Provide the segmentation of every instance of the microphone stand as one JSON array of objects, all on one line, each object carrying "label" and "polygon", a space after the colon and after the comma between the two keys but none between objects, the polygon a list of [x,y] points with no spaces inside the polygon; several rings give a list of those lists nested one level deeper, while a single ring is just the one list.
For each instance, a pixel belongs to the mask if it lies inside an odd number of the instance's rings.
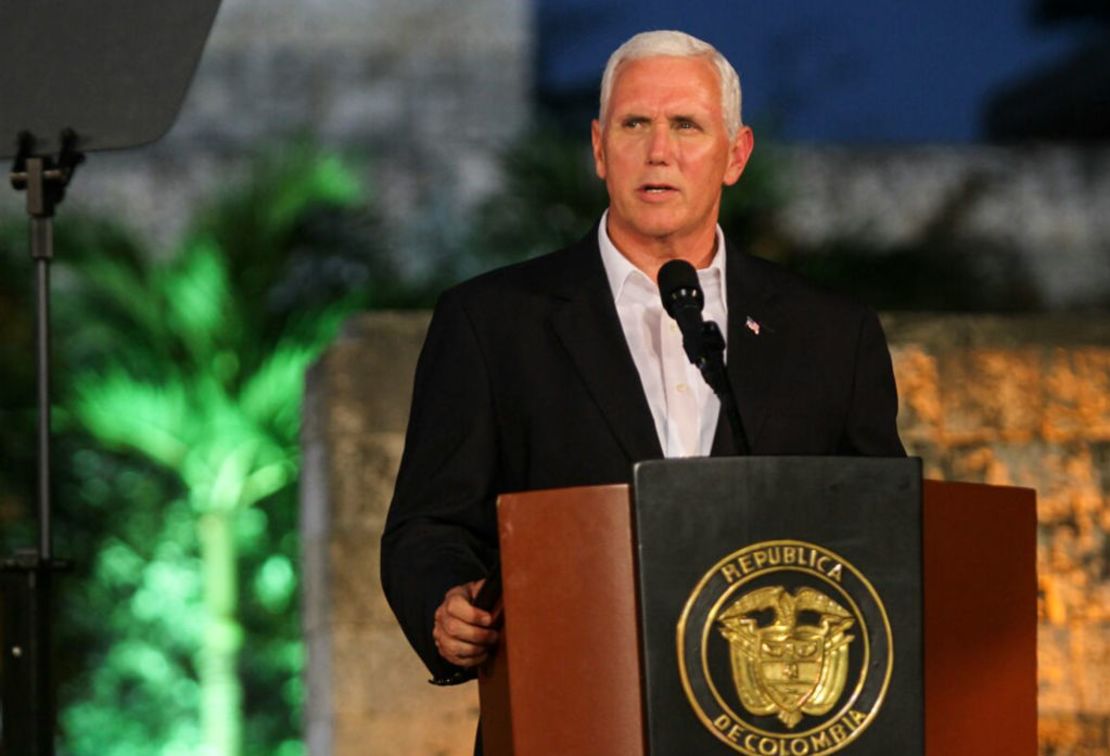
[{"label": "microphone stand", "polygon": [[702,323],[702,349],[694,363],[698,368],[706,382],[718,397],[721,403],[721,409],[725,414],[738,455],[750,455],[750,448],[736,402],[735,394],[728,376],[724,359],[725,341],[717,323],[711,320]]},{"label": "microphone stand", "polygon": [[683,348],[690,362],[698,368],[706,382],[718,397],[728,422],[737,455],[748,455],[750,448],[736,402],[735,395],[728,376],[724,360],[725,340],[716,322],[703,320],[704,296],[694,267],[686,260],[674,259],[662,265],[656,276],[664,309],[677,323],[682,334]]},{"label": "microphone stand", "polygon": [[35,756],[54,755],[55,706],[51,665],[51,611],[54,573],[67,569],[68,563],[52,555],[51,511],[50,298],[50,266],[53,256],[53,218],[56,206],[63,200],[68,183],[84,156],[76,150],[77,134],[67,129],[62,135],[58,158],[34,156],[35,140],[29,132],[21,132],[11,175],[12,187],[26,193],[26,207],[30,220],[30,252],[36,268],[36,305],[38,549],[20,550],[0,563],[4,586],[3,625],[2,733],[5,752]]}]

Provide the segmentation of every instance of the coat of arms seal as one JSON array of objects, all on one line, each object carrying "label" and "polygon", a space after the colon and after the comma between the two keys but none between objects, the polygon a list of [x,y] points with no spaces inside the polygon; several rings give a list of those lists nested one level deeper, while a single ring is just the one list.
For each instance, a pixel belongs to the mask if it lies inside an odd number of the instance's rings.
[{"label": "coat of arms seal", "polygon": [[867,578],[840,555],[815,544],[790,539],[755,543],[728,555],[707,571],[688,599],[676,630],[679,670],[686,695],[698,719],[723,743],[742,754],[796,756],[837,752],[860,737],[879,712],[889,683],[893,664],[893,638],[883,602]]}]

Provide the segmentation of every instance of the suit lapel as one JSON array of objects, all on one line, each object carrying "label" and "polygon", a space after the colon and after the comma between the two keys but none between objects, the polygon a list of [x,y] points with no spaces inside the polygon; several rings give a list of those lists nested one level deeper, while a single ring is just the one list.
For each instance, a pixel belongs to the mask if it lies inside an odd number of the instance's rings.
[{"label": "suit lapel", "polygon": [[[756,452],[761,429],[767,418],[768,404],[766,400],[781,365],[785,350],[783,335],[779,331],[779,299],[776,285],[760,266],[752,264],[751,259],[728,243],[726,272],[728,299],[727,372],[734,390],[751,454]],[[737,454],[726,419],[723,414],[719,417],[711,453],[714,457]]]},{"label": "suit lapel", "polygon": [[573,256],[568,278],[556,284],[556,296],[561,299],[552,316],[552,327],[571,358],[573,364],[612,431],[631,462],[663,457],[656,429],[640,378],[623,333],[597,247],[595,227],[591,234],[567,253]]}]

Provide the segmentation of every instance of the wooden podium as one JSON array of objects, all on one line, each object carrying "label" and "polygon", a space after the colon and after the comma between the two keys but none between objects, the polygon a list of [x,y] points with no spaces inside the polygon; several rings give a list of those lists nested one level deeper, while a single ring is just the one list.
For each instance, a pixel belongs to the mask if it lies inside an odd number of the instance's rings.
[{"label": "wooden podium", "polygon": [[[566,754],[576,756],[636,756],[652,752],[668,756],[682,742],[682,754],[747,752],[728,742],[723,731],[710,738],[690,707],[674,705],[652,715],[648,686],[664,685],[672,670],[674,617],[644,618],[646,568],[638,563],[651,550],[639,540],[650,526],[636,511],[652,484],[639,465],[633,488],[621,485],[540,491],[500,497],[499,512],[505,626],[501,647],[479,676],[485,756]],[[921,551],[908,553],[907,572],[919,571],[920,597],[894,597],[919,607],[920,632],[907,632],[908,646],[894,633],[894,663],[910,681],[893,687],[875,715],[878,723],[886,712],[922,711],[918,723],[908,722],[906,753],[924,752],[930,756],[995,753],[1036,754],[1036,668],[1035,495],[1033,490],[925,480],[908,503]],[[829,458],[765,458],[783,485],[737,486],[765,465],[759,457],[732,461],[653,462],[655,477],[687,464],[695,489],[722,473],[732,482],[707,495],[722,500],[762,498],[788,523],[799,517],[791,507],[815,507],[823,517],[837,509],[796,494],[810,484],[825,496],[835,496],[858,472],[832,483],[822,480],[843,461]],[[782,741],[783,752],[808,753],[872,753],[891,748],[889,739],[875,751],[865,730],[855,741],[838,747],[830,740]],[[892,536],[881,521],[861,527],[858,542]],[[670,735],[669,746],[651,746],[659,728],[690,728]],[[690,540],[691,528],[674,523],[674,541]],[[662,657],[661,672],[645,672],[651,657]],[[664,629],[663,642],[644,629],[651,622]],[[791,490],[792,502],[775,501],[782,488]],[[688,518],[705,520],[701,510]]]}]

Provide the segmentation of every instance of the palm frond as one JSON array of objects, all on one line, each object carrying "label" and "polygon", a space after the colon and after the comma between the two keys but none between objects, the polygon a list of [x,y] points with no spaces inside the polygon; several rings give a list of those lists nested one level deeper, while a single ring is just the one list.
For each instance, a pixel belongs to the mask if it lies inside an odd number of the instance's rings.
[{"label": "palm frond", "polygon": [[90,374],[78,381],[74,399],[71,405],[74,417],[92,434],[109,445],[129,449],[170,468],[178,466],[185,457],[196,436],[195,417],[182,384],[176,380],[157,385],[137,380],[120,369],[99,375]]}]

